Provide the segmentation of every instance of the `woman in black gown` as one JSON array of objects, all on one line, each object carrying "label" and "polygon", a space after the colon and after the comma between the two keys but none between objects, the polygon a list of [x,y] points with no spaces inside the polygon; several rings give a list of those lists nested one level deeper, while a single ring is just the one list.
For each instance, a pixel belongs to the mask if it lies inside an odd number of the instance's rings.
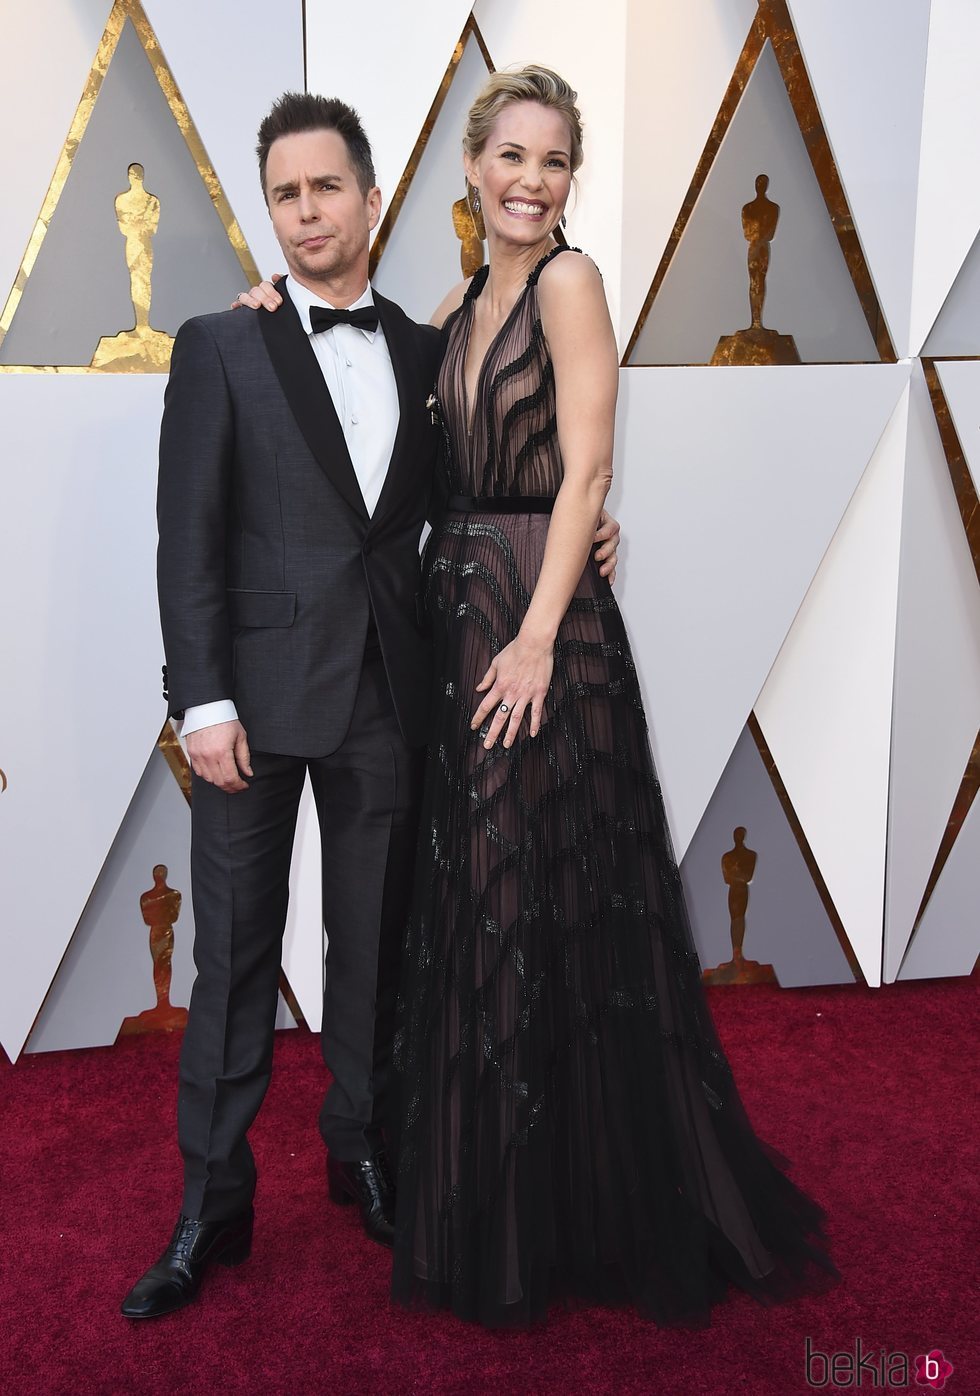
[{"label": "woman in black gown", "polygon": [[443,304],[446,352],[437,390],[446,441],[450,507],[426,549],[427,598],[435,649],[431,730],[412,919],[407,937],[397,1058],[405,1081],[392,1297],[410,1307],[443,1307],[488,1325],[529,1324],[557,1298],[630,1304],[660,1324],[703,1325],[731,1282],[767,1303],[828,1287],[837,1275],[820,1241],[821,1210],[786,1178],[777,1155],[752,1132],[707,1010],[648,738],[634,663],[616,600],[588,553],[610,477],[618,359],[600,278],[589,259],[554,242],[582,145],[576,95],[556,74],[534,67],[493,76],[470,113],[463,149],[471,196],[482,203],[491,261]]}]

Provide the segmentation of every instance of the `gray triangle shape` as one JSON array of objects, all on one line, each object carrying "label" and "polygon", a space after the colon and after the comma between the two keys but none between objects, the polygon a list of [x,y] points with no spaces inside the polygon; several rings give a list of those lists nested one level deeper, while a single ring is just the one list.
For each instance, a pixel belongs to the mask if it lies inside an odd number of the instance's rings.
[{"label": "gray triangle shape", "polygon": [[[167,867],[167,886],[181,893],[180,911],[175,923],[170,1003],[187,1007],[195,974],[193,959],[194,920],[190,894],[190,812],[185,798],[159,749],[154,749],[24,1049],[30,1053],[110,1045],[115,1042],[124,1019],[153,1007],[156,1002],[147,927],[141,914],[140,897],[153,886],[153,868],[160,863]],[[276,1027],[296,1026],[280,995]]]},{"label": "gray triangle shape", "polygon": [[[632,365],[707,364],[720,338],[750,324],[746,243],[741,226],[741,207],[755,198],[755,177],[762,172],[769,176],[768,198],[780,206],[779,224],[772,242],[763,324],[794,339],[802,362],[879,362],[879,357],[797,123],[771,43],[767,40],[743,93],[629,360]],[[656,178],[654,165],[647,177]]]},{"label": "gray triangle shape", "polygon": [[743,951],[746,958],[772,965],[782,987],[835,983],[851,983],[855,980],[748,727],[743,730],[680,868],[697,951],[703,968],[708,970],[732,959],[728,890],[721,871],[721,858],[733,845],[733,831],[740,826],[746,828],[746,845],[758,854],[749,894]]},{"label": "gray triangle shape", "polygon": [[100,339],[134,326],[125,243],[116,219],[115,197],[128,188],[128,166],[135,161],[145,166],[145,188],[160,200],[160,222],[153,240],[151,325],[172,335],[189,316],[227,308],[242,286],[243,271],[183,136],[166,101],[131,20],[127,18],[25,289],[0,349],[0,365],[88,365]]},{"label": "gray triangle shape", "polygon": [[978,235],[961,267],[921,351],[921,356],[925,358],[959,357],[980,355],[980,235]]},{"label": "gray triangle shape", "polygon": [[980,799],[974,799],[946,863],[905,953],[897,978],[901,980],[963,976],[971,974],[980,952],[980,901],[977,894],[980,863]]},{"label": "gray triangle shape", "polygon": [[460,244],[453,227],[452,206],[465,192],[461,145],[466,113],[487,78],[488,70],[478,42],[471,32],[467,39],[453,78],[379,262],[373,282],[382,293],[396,300],[413,319],[426,323],[452,286],[461,281]]}]

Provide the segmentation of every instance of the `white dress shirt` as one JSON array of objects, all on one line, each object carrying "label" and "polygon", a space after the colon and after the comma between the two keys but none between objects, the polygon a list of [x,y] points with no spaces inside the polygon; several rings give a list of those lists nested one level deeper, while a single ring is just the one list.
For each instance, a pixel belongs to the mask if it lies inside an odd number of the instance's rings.
[{"label": "white dress shirt", "polygon": [[[285,286],[311,343],[338,416],[367,512],[373,515],[387,474],[399,420],[397,388],[383,329],[372,331],[348,325],[338,325],[314,335],[310,322],[311,306],[334,307],[289,277]],[[237,710],[231,698],[187,708],[180,734],[185,737],[204,727],[237,719]],[[374,305],[370,284],[349,309]]]}]

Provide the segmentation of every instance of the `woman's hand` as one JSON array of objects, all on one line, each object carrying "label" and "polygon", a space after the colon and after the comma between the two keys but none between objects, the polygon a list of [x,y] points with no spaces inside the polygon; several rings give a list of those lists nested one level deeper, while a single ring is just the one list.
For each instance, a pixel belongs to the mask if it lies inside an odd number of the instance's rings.
[{"label": "woman's hand", "polygon": [[601,545],[595,549],[595,561],[600,564],[599,569],[600,575],[607,578],[612,586],[616,577],[618,558],[618,549],[621,529],[619,522],[603,508],[600,516],[594,542]]},{"label": "woman's hand", "polygon": [[509,749],[516,739],[525,713],[529,712],[531,738],[538,734],[542,721],[545,697],[551,682],[554,662],[552,645],[539,644],[523,638],[519,635],[501,650],[491,663],[477,690],[486,694],[470,721],[472,730],[478,730],[492,713],[492,718],[483,745],[489,751],[506,727],[502,745]]},{"label": "woman's hand", "polygon": [[281,294],[276,291],[275,283],[283,279],[283,274],[275,273],[270,280],[263,280],[260,285],[240,294],[232,304],[231,308],[247,307],[256,310],[264,308],[268,311],[275,311],[283,303]]}]

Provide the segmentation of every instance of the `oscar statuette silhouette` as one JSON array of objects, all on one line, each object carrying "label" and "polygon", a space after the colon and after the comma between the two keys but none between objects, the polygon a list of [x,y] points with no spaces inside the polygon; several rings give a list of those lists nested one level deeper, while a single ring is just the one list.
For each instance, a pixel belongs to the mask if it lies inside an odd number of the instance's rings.
[{"label": "oscar statuette silhouette", "polygon": [[118,1037],[153,1031],[174,1031],[184,1028],[188,1009],[170,1004],[170,995],[174,941],[174,925],[180,914],[182,893],[167,886],[168,867],[159,863],[153,870],[153,887],[140,896],[140,908],[144,922],[149,928],[149,946],[152,959],[156,1006],[123,1020]]},{"label": "oscar statuette silhouette", "polygon": [[780,208],[767,197],[769,178],[761,173],[755,180],[756,198],[742,208],[742,232],[748,244],[747,259],[749,280],[750,326],[720,339],[711,360],[711,365],[799,364],[800,359],[793,337],[764,327],[762,321],[770,259],[770,246],[776,232]]},{"label": "oscar statuette silhouette", "polygon": [[749,892],[749,885],[754,877],[758,856],[756,852],[745,845],[746,829],[740,825],[734,831],[734,846],[721,857],[722,876],[728,887],[728,905],[733,959],[703,973],[703,982],[711,984],[736,984],[741,985],[778,982],[772,965],[745,959],[743,953]]},{"label": "oscar statuette silhouette", "polygon": [[153,242],[160,220],[160,200],[145,189],[143,165],[133,162],[128,168],[129,188],[117,197],[114,206],[119,229],[125,239],[127,264],[130,278],[130,292],[135,318],[134,328],[100,340],[90,366],[115,371],[139,370],[149,368],[165,369],[169,363],[173,340],[169,334],[151,328],[149,323],[153,261]]}]

